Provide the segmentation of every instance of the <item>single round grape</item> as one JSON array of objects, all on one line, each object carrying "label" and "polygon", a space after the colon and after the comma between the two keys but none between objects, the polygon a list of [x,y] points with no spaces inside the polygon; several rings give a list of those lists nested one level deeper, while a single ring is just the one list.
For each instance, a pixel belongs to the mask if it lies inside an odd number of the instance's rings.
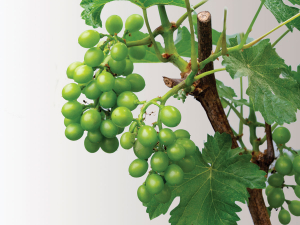
[{"label": "single round grape", "polygon": [[196,166],[196,162],[194,157],[190,155],[188,156],[186,156],[182,159],[176,162],[180,166],[184,173],[187,173],[192,171]]},{"label": "single round grape", "polygon": [[293,167],[292,161],[289,158],[289,157],[282,155],[284,156],[280,156],[277,160],[275,164],[275,168],[277,172],[283,175],[287,175],[292,171]]},{"label": "single round grape", "polygon": [[171,129],[167,128],[164,128],[160,130],[158,136],[159,141],[166,146],[173,144],[175,141],[176,137],[174,133]]},{"label": "single round grape", "polygon": [[94,30],[87,30],[80,34],[80,35],[78,39],[78,43],[83,47],[86,48],[90,48],[94,46],[98,43],[100,39],[100,33]]},{"label": "single round grape", "polygon": [[195,143],[191,140],[186,138],[181,138],[176,140],[176,143],[180,144],[183,148],[184,146],[185,151],[185,155],[187,156],[192,155],[194,155],[196,151],[196,147]]},{"label": "single round grape", "polygon": [[168,184],[172,185],[176,185],[181,183],[183,180],[184,173],[182,169],[177,165],[176,164],[172,164],[170,165],[169,165],[165,172],[164,176]]},{"label": "single round grape", "polygon": [[100,125],[100,130],[104,137],[105,136],[107,138],[112,138],[116,136],[118,132],[118,129],[116,125],[110,120],[104,120]]},{"label": "single round grape", "polygon": [[283,209],[281,209],[278,215],[278,220],[279,218],[280,223],[285,225],[290,223],[291,219],[291,215],[290,214],[287,210]]},{"label": "single round grape", "polygon": [[127,58],[128,53],[128,49],[126,45],[123,43],[119,42],[115,44],[114,44],[112,48],[111,49],[111,56],[114,60],[118,61],[125,60],[126,56]]},{"label": "single round grape", "polygon": [[124,132],[126,133],[123,133],[120,140],[120,145],[121,143],[122,148],[127,149],[129,149],[133,147],[135,140],[135,135],[129,132]]},{"label": "single round grape", "polygon": [[66,100],[68,101],[77,100],[81,93],[81,89],[80,89],[79,85],[78,85],[74,83],[70,83],[66,85],[62,90],[62,97]]},{"label": "single round grape", "polygon": [[129,174],[133,177],[140,177],[142,176],[147,172],[148,168],[148,164],[146,160],[140,159],[136,159],[130,164],[129,169]]},{"label": "single round grape", "polygon": [[300,185],[300,174],[296,173],[294,177],[295,179],[296,184],[299,185]]},{"label": "single round grape", "polygon": [[93,131],[89,131],[87,135],[87,136],[92,143],[98,143],[102,141],[103,137],[103,136],[100,131],[101,130],[97,129]]},{"label": "single round grape", "polygon": [[290,140],[291,136],[290,132],[287,128],[283,127],[279,127],[277,128],[276,128],[272,134],[272,137],[276,144],[285,144]]},{"label": "single round grape", "polygon": [[154,198],[159,202],[162,203],[166,203],[170,201],[171,197],[171,191],[168,185],[166,184],[165,183],[163,190],[157,194],[153,196],[155,197]]},{"label": "single round grape", "polygon": [[119,142],[117,138],[118,137],[108,138],[104,137],[102,141],[100,142],[100,146],[103,151],[107,153],[113,153],[117,150],[119,146]]},{"label": "single round grape", "polygon": [[166,153],[160,151],[153,154],[153,155],[150,162],[151,167],[153,171],[158,172],[162,172],[166,170],[169,165],[169,159]]},{"label": "single round grape", "polygon": [[267,200],[269,204],[272,208],[277,208],[281,207],[285,200],[285,197],[282,189],[280,188],[274,188],[269,194],[267,197]]},{"label": "single round grape", "polygon": [[143,125],[139,130],[137,136],[137,138],[142,145],[148,147],[152,147],[157,143],[158,139],[157,133],[155,129],[151,126],[147,125]]},{"label": "single round grape", "polygon": [[300,155],[299,155],[295,157],[293,161],[293,168],[295,172],[300,173]]},{"label": "single round grape", "polygon": [[134,70],[134,66],[132,61],[129,59],[125,59],[126,63],[125,70],[124,68],[123,75],[126,76],[130,74],[132,74],[133,70]]},{"label": "single round grape", "polygon": [[183,129],[179,129],[174,132],[177,139],[182,138],[186,138],[190,139],[190,135],[189,132]]},{"label": "single round grape", "polygon": [[117,99],[117,104],[119,107],[123,106],[128,108],[129,110],[133,111],[138,106],[137,102],[139,101],[137,97],[133,92],[129,91],[125,91],[120,94]]},{"label": "single round grape", "polygon": [[138,92],[142,91],[145,87],[145,81],[143,77],[141,75],[137,74],[131,74],[126,77],[126,78],[131,84],[131,91],[134,92]]},{"label": "single round grape", "polygon": [[67,69],[66,73],[68,78],[73,79],[74,72],[77,67],[83,65],[83,63],[81,62],[74,62],[70,64]]},{"label": "single round grape", "polygon": [[163,190],[164,186],[164,182],[161,176],[157,174],[152,174],[148,176],[146,180],[146,188],[150,194],[157,194]]},{"label": "single round grape", "polygon": [[76,81],[78,83],[86,83],[93,79],[93,76],[94,72],[92,68],[86,65],[82,65],[80,66],[79,66],[75,69],[73,77],[74,81]]},{"label": "single round grape", "polygon": [[72,123],[76,123],[80,124],[80,122],[81,116],[78,117],[74,119],[72,119],[64,118],[64,124],[66,127],[70,124]]},{"label": "single round grape", "polygon": [[116,134],[120,134],[123,133],[124,129],[125,128],[119,127],[118,128],[118,133]]},{"label": "single round grape", "polygon": [[281,187],[284,181],[283,175],[282,175],[278,173],[274,174],[272,174],[268,179],[268,183],[274,187]]},{"label": "single round grape", "polygon": [[296,200],[292,200],[288,205],[289,211],[290,211],[292,215],[296,216],[300,216],[300,201]]},{"label": "single round grape", "polygon": [[117,97],[114,91],[109,91],[107,92],[103,92],[100,97],[99,100],[100,105],[104,108],[111,108],[115,106],[117,101]]},{"label": "single round grape", "polygon": [[111,91],[114,87],[115,79],[111,73],[104,71],[98,76],[96,82],[97,86],[102,92],[106,92]]},{"label": "single round grape", "polygon": [[146,147],[142,145],[139,141],[140,140],[136,140],[133,147],[134,153],[138,158],[143,159],[147,159],[153,154],[153,150],[152,146],[150,147]]},{"label": "single round grape", "polygon": [[300,197],[300,187],[298,184],[294,189],[295,194],[299,199]]},{"label": "single round grape", "polygon": [[115,80],[114,88],[113,89],[117,94],[121,94],[123,92],[132,90],[131,89],[131,82],[130,84],[129,80],[125,79],[126,78],[117,77]]},{"label": "single round grape", "polygon": [[97,86],[96,82],[97,81],[93,80],[92,81],[91,80],[83,90],[83,92],[88,99],[97,99],[102,93]]},{"label": "single round grape", "polygon": [[270,185],[268,185],[265,190],[265,194],[268,196],[270,193],[275,187],[274,187]]},{"label": "single round grape", "polygon": [[141,185],[138,189],[137,191],[137,195],[139,199],[142,203],[148,203],[150,202],[152,198],[152,194],[149,193],[145,185]]},{"label": "single round grape", "polygon": [[113,73],[121,75],[124,71],[126,67],[126,62],[125,58],[124,60],[117,61],[112,58],[110,58],[108,62],[110,69]]},{"label": "single round grape", "polygon": [[98,143],[94,143],[90,141],[88,137],[86,137],[84,141],[84,146],[87,151],[91,153],[94,153],[98,151],[100,147],[100,144]]},{"label": "single round grape", "polygon": [[87,111],[82,115],[80,123],[83,129],[88,131],[92,131],[98,129],[99,129],[101,122],[101,116],[99,112],[95,109],[91,109]]},{"label": "single round grape", "polygon": [[138,31],[143,27],[144,21],[142,16],[138,14],[133,14],[129,16],[126,20],[125,25],[125,29],[129,31],[131,33]]},{"label": "single round grape", "polygon": [[85,64],[91,67],[94,67],[99,66],[102,61],[103,61],[104,57],[103,51],[99,48],[97,47],[93,47],[89,49],[88,49],[85,54],[84,59]]},{"label": "single round grape", "polygon": [[108,33],[112,35],[117,34],[122,30],[123,26],[123,22],[121,18],[117,15],[110,15],[112,16],[108,17],[105,23],[105,26]]},{"label": "single round grape", "polygon": [[184,147],[177,143],[175,143],[167,147],[167,153],[169,158],[174,161],[177,161],[185,157],[186,152],[185,151]]},{"label": "single round grape", "polygon": [[129,55],[133,58],[137,60],[141,60],[141,59],[145,58],[146,54],[146,50],[145,46],[141,45],[142,46],[134,46],[129,48]]},{"label": "single round grape", "polygon": [[79,102],[75,101],[70,101],[66,103],[63,106],[61,111],[64,117],[70,119],[75,119],[79,117],[81,115],[82,111],[82,106]]},{"label": "single round grape", "polygon": [[111,115],[111,118],[114,124],[119,127],[124,127],[129,126],[133,119],[133,116],[131,112],[128,108],[124,107],[118,107],[114,110],[113,111]]},{"label": "single round grape", "polygon": [[68,125],[65,130],[65,135],[68,139],[73,141],[78,140],[83,136],[84,131],[80,125],[81,124],[76,123],[72,123]]},{"label": "single round grape", "polygon": [[178,126],[181,120],[181,114],[178,109],[172,106],[166,106],[162,108],[160,112],[161,120],[163,124],[169,127],[173,127]]}]

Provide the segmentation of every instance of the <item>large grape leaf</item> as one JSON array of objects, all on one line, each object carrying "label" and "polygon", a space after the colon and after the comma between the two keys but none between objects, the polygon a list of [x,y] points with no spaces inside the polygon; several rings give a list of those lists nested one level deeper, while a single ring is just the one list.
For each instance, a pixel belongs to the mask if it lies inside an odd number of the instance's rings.
[{"label": "large grape leaf", "polygon": [[[250,84],[246,92],[252,100],[254,109],[260,111],[266,122],[269,124],[276,122],[280,124],[289,123],[296,121],[296,113],[297,109],[300,109],[300,87],[295,79],[287,74],[281,77],[281,73],[285,71],[287,66],[284,64],[284,60],[278,56],[274,48],[272,48],[268,39],[266,39],[257,44],[257,45],[245,50],[231,53],[229,56],[224,56],[222,64],[233,78],[244,76],[248,76]],[[231,46],[235,46],[237,43],[237,39],[230,39]]]},{"label": "large grape leaf", "polygon": [[290,76],[294,78],[299,84],[300,86],[300,65],[298,65],[297,70],[298,71],[292,71],[291,66],[287,67],[285,71],[284,69],[283,75],[286,76]]},{"label": "large grape leaf", "polygon": [[213,137],[208,135],[207,141],[202,152],[207,160],[206,162],[200,151],[196,153],[196,168],[191,172],[184,175],[184,180],[180,185],[174,186],[170,186],[172,193],[171,199],[168,203],[162,204],[157,202],[154,198],[147,204],[147,211],[151,219],[167,212],[175,197],[180,196],[180,203],[175,209],[171,211],[171,217],[169,221],[172,225],[200,225],[235,224],[239,219],[236,213],[242,209],[234,203],[237,201],[244,203],[248,201],[249,195],[247,188],[265,188],[265,172],[260,170],[258,166],[250,162],[252,156],[248,154],[240,154],[240,149],[231,150],[232,141],[230,135],[225,133],[221,134],[217,132]]},{"label": "large grape leaf", "polygon": [[[298,13],[299,13],[299,9],[298,8],[289,6],[285,4],[284,3],[282,0],[266,0],[264,4],[269,11],[273,14],[278,22],[281,23],[287,20]],[[286,25],[291,32],[295,26],[299,31],[300,29],[300,19],[299,17],[290,22]],[[293,0],[290,2],[299,2],[299,0]]]},{"label": "large grape leaf", "polygon": [[[160,62],[156,55],[153,45],[151,47],[145,46],[146,48],[146,56],[141,60],[137,60],[131,57],[130,58],[132,62],[137,63],[155,63]],[[144,38],[150,36],[147,34],[139,31],[131,34],[131,36],[127,35],[126,34],[125,40],[126,38],[126,42],[140,40]],[[163,47],[162,46],[159,42],[156,42],[161,54],[165,52]]]}]

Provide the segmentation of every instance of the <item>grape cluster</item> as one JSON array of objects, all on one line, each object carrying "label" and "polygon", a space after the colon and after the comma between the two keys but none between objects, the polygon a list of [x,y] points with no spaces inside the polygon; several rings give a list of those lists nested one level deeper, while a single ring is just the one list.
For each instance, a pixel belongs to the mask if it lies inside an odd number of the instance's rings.
[{"label": "grape cluster", "polygon": [[[268,179],[269,187],[268,185],[265,191],[267,196],[267,200],[269,204],[268,210],[269,214],[273,208],[277,208],[282,207],[278,215],[278,218],[281,224],[287,224],[291,221],[291,217],[290,213],[295,216],[300,216],[300,201],[296,200],[289,201],[285,199],[285,196],[283,191],[283,187],[292,187],[297,197],[300,198],[300,156],[294,151],[292,156],[282,152],[282,150],[285,145],[290,139],[291,135],[288,129],[284,127],[279,127],[274,130],[272,137],[277,146],[280,151],[280,155],[275,164],[275,172]],[[284,182],[284,176],[294,176],[297,185],[286,185]],[[289,211],[283,208],[283,203],[287,201]]]}]

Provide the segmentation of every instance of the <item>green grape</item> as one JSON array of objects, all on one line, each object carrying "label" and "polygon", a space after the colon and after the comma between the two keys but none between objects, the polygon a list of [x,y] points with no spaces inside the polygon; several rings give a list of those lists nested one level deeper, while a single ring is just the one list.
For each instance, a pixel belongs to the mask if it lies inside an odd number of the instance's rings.
[{"label": "green grape", "polygon": [[268,182],[271,186],[276,187],[281,187],[284,181],[284,179],[282,175],[278,173],[274,174],[273,174],[268,178]]},{"label": "green grape", "polygon": [[286,156],[282,155],[284,156],[280,156],[277,160],[275,164],[275,168],[277,172],[283,175],[287,175],[292,172],[293,166],[292,161]]},{"label": "green grape", "polygon": [[150,202],[152,198],[152,194],[149,193],[145,185],[141,185],[138,189],[137,191],[137,195],[139,199],[142,203],[148,203]]},{"label": "green grape", "polygon": [[96,82],[97,81],[93,80],[92,81],[91,80],[83,90],[83,92],[88,99],[97,99],[102,93],[97,86]]},{"label": "green grape", "polygon": [[119,127],[118,128],[118,133],[116,134],[120,134],[123,133],[124,129],[125,128]]},{"label": "green grape", "polygon": [[101,114],[95,109],[91,109],[87,111],[82,115],[80,123],[83,129],[88,131],[92,131],[98,129],[99,129],[101,122]]},{"label": "green grape", "polygon": [[274,187],[270,185],[268,185],[265,190],[265,194],[268,196],[270,193],[275,187]]},{"label": "green grape", "polygon": [[117,138],[118,137],[109,138],[103,137],[103,139],[100,143],[100,146],[103,151],[107,153],[113,153],[117,150],[119,146],[119,142]]},{"label": "green grape", "polygon": [[111,49],[111,56],[114,60],[118,61],[125,60],[126,56],[127,58],[128,53],[128,49],[126,45],[123,43],[119,42],[115,44],[114,44],[112,48]]},{"label": "green grape", "polygon": [[104,71],[98,76],[96,82],[97,86],[102,92],[106,92],[111,91],[114,87],[115,79],[111,73]]},{"label": "green grape", "polygon": [[133,92],[129,91],[125,91],[120,94],[117,99],[117,104],[119,107],[123,106],[128,108],[129,110],[133,111],[138,106],[137,102],[139,101],[137,97]]},{"label": "green grape", "polygon": [[102,141],[103,137],[103,136],[100,131],[101,130],[97,129],[93,131],[89,131],[87,135],[88,139],[93,143],[98,143]]},{"label": "green grape", "polygon": [[133,58],[137,60],[139,60],[143,59],[146,55],[146,50],[145,46],[141,45],[142,46],[134,46],[129,48],[129,55]]},{"label": "green grape", "polygon": [[300,173],[300,155],[299,155],[295,157],[293,161],[293,168],[295,172]]},{"label": "green grape", "polygon": [[123,22],[121,18],[117,15],[113,15],[109,17],[108,17],[105,24],[106,29],[109,34],[113,35],[118,33],[122,30],[123,26]]},{"label": "green grape", "polygon": [[186,152],[185,151],[184,147],[177,143],[175,143],[167,147],[167,153],[169,158],[174,161],[177,161],[185,157]]},{"label": "green grape", "polygon": [[289,202],[288,205],[289,211],[290,211],[292,215],[296,216],[300,216],[300,201],[296,200],[293,200]]},{"label": "green grape", "polygon": [[84,146],[87,151],[91,153],[94,153],[98,151],[100,147],[100,144],[98,143],[94,143],[90,141],[88,137],[86,137],[84,141]]},{"label": "green grape", "polygon": [[107,138],[112,138],[116,136],[118,132],[118,129],[116,125],[110,120],[104,120],[100,125],[100,130],[104,137],[105,136]]},{"label": "green grape", "polygon": [[124,60],[126,61],[126,65],[124,71],[123,70],[123,75],[126,76],[132,73],[134,69],[134,67],[133,62],[129,59]]},{"label": "green grape", "polygon": [[171,129],[167,128],[164,128],[160,130],[158,136],[159,141],[166,146],[168,146],[174,143],[176,138],[175,134],[174,133]]},{"label": "green grape", "polygon": [[182,138],[186,138],[190,139],[190,135],[191,136],[188,131],[187,131],[183,129],[179,129],[174,132],[177,139]]},{"label": "green grape", "polygon": [[286,210],[282,208],[279,213],[278,216],[278,220],[279,218],[280,223],[285,225],[290,223],[291,219],[291,217],[290,213]]},{"label": "green grape", "polygon": [[118,107],[112,112],[111,116],[111,120],[112,118],[113,123],[119,127],[124,127],[129,126],[133,119],[133,116],[131,112],[128,108],[124,107]]},{"label": "green grape", "polygon": [[164,182],[161,176],[157,174],[152,174],[148,176],[146,180],[146,187],[147,191],[151,194],[157,194],[161,192],[163,190],[164,186]]},{"label": "green grape", "polygon": [[66,103],[63,106],[61,111],[64,117],[70,119],[75,119],[79,117],[81,115],[82,111],[82,106],[79,102],[75,101],[70,101]]},{"label": "green grape", "polygon": [[133,147],[134,153],[139,159],[147,159],[153,154],[153,150],[152,146],[150,147],[146,147],[142,145],[139,141],[140,140],[136,140]]},{"label": "green grape", "polygon": [[131,74],[126,77],[126,78],[131,84],[131,91],[134,92],[138,92],[142,91],[145,87],[145,81],[143,77],[141,75],[137,74]]},{"label": "green grape", "polygon": [[111,108],[115,106],[117,101],[117,97],[114,91],[109,91],[107,92],[103,92],[100,97],[99,100],[100,105],[104,108]]},{"label": "green grape", "polygon": [[138,14],[134,14],[130,15],[127,19],[125,23],[125,29],[129,31],[131,33],[138,31],[143,27],[144,21],[142,16]]},{"label": "green grape", "polygon": [[68,101],[77,100],[81,93],[81,89],[80,89],[79,85],[78,85],[74,83],[70,83],[65,86],[64,87],[62,90],[62,97],[66,100]]},{"label": "green grape", "polygon": [[78,66],[75,70],[73,76],[74,81],[76,81],[78,83],[86,83],[93,79],[93,76],[94,72],[92,68],[86,65],[80,65],[82,66]]},{"label": "green grape", "polygon": [[65,130],[65,135],[68,139],[73,141],[78,140],[83,136],[84,131],[80,125],[81,124],[76,123],[72,123],[68,125]]},{"label": "green grape", "polygon": [[135,135],[129,132],[124,132],[126,133],[123,133],[120,140],[120,145],[121,143],[122,148],[127,149],[129,149],[133,147],[135,140]]},{"label": "green grape", "polygon": [[78,117],[74,119],[72,119],[64,118],[64,124],[66,127],[70,124],[72,123],[76,123],[80,124],[80,122],[81,116]]},{"label": "green grape", "polygon": [[91,67],[94,67],[99,66],[102,61],[103,61],[104,57],[103,51],[99,48],[97,47],[93,47],[89,49],[88,49],[86,53],[85,52],[84,60],[85,64]]},{"label": "green grape", "polygon": [[94,46],[98,43],[100,39],[100,33],[94,30],[87,30],[80,34],[80,35],[78,39],[78,43],[83,47],[86,48],[90,48]]},{"label": "green grape", "polygon": [[137,136],[137,138],[142,145],[146,147],[152,147],[157,143],[158,139],[157,133],[155,129],[151,126],[147,125],[143,125],[139,130]]},{"label": "green grape", "polygon": [[285,198],[283,191],[281,188],[274,188],[269,194],[267,197],[267,200],[269,204],[272,208],[277,208],[281,207],[284,202]]},{"label": "green grape", "polygon": [[124,60],[117,61],[112,58],[110,58],[108,62],[110,69],[113,73],[121,75],[124,71],[126,67],[126,62],[125,58]]},{"label": "green grape", "polygon": [[154,196],[155,199],[160,203],[166,203],[170,201],[171,197],[171,191],[168,185],[166,184],[165,183],[163,190],[157,194],[155,195]]},{"label": "green grape", "polygon": [[272,137],[276,144],[285,144],[290,140],[291,136],[290,132],[287,128],[283,127],[279,127],[277,128],[276,128],[272,134]]},{"label": "green grape", "polygon": [[184,173],[182,169],[177,165],[176,164],[172,164],[170,165],[169,165],[165,172],[164,176],[167,183],[171,185],[175,185],[180,184],[183,180]]},{"label": "green grape", "polygon": [[163,152],[159,151],[154,154],[153,155],[150,162],[151,167],[153,171],[158,172],[162,172],[166,170],[169,165],[169,159],[167,155]]},{"label": "green grape", "polygon": [[294,177],[295,179],[296,184],[299,185],[300,185],[300,174],[296,173]]},{"label": "green grape", "polygon": [[181,120],[181,114],[178,109],[172,106],[166,106],[162,108],[160,112],[161,120],[163,124],[169,127],[173,127],[178,126]]},{"label": "green grape", "polygon": [[148,168],[148,164],[146,160],[140,159],[136,159],[130,164],[129,169],[129,174],[133,177],[140,177],[142,176],[147,172]]},{"label": "green grape", "polygon": [[294,189],[295,194],[299,199],[300,197],[300,187],[298,184]]},{"label": "green grape", "polygon": [[77,67],[83,65],[83,63],[81,62],[74,62],[70,64],[67,69],[66,73],[68,78],[73,79],[74,72]]},{"label": "green grape", "polygon": [[180,144],[183,148],[184,146],[185,151],[185,155],[187,156],[192,155],[194,155],[196,151],[196,147],[195,143],[191,140],[186,138],[181,138],[176,140],[176,143]]},{"label": "green grape", "polygon": [[179,165],[185,174],[186,173],[191,172],[196,166],[196,162],[194,157],[190,155],[189,156],[185,156],[184,158],[179,160],[178,162],[177,160],[177,165]]},{"label": "green grape", "polygon": [[131,84],[127,79],[119,77],[118,76],[115,80],[114,88],[112,89],[117,93],[115,94],[119,94],[126,91],[130,91],[131,89]]}]

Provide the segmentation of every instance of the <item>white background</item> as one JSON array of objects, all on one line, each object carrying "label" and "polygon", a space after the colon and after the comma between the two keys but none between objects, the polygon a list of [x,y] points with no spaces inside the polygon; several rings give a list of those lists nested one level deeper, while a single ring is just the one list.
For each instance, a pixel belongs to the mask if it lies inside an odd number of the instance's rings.
[{"label": "white background", "polygon": [[[169,214],[150,221],[142,205],[136,196],[136,190],[145,178],[134,179],[128,175],[128,166],[135,157],[132,150],[127,151],[120,148],[115,154],[107,154],[101,151],[91,155],[84,149],[82,140],[73,143],[64,137],[63,117],[60,111],[64,101],[61,95],[61,90],[69,81],[65,73],[67,66],[74,61],[81,61],[86,50],[80,47],[77,42],[79,34],[89,28],[80,17],[82,9],[79,5],[80,0],[54,0],[50,1],[32,0],[1,1],[0,14],[1,33],[0,40],[1,87],[0,92],[1,108],[0,127],[0,225],[94,225],[102,224],[113,225],[120,224],[129,225],[168,224]],[[228,34],[245,32],[261,1],[212,0],[196,11],[209,10],[212,14],[213,27],[221,31],[224,6],[228,7],[228,17],[227,30]],[[208,134],[213,135],[213,131],[201,106],[190,96],[184,104],[172,98],[168,103],[179,108],[182,113],[182,121],[179,128],[187,129],[198,146],[202,148]],[[143,75],[147,85],[143,92],[138,94],[140,100],[147,100],[164,94],[168,89],[163,85],[162,76],[179,78],[179,70],[168,64],[135,64],[135,72]],[[299,62],[299,33],[296,29],[293,34],[288,34],[286,38],[276,46],[278,53],[295,70]],[[113,2],[105,6],[102,15],[103,22],[112,14],[119,14],[124,20],[133,13],[142,13],[141,9],[128,2]],[[268,10],[263,8],[250,36],[256,38],[277,26],[277,22]],[[298,122],[287,126],[292,132],[292,139],[288,144],[296,149],[300,147],[298,140]],[[167,6],[170,21],[175,21],[185,12],[182,8]],[[241,220],[239,224],[253,224],[246,205],[238,203],[243,208],[243,212],[239,213]],[[157,7],[151,7],[148,12],[152,29],[159,25]],[[239,80],[232,81],[227,73],[217,73],[216,77],[229,85],[238,87]],[[287,29],[283,27],[270,36],[272,42]],[[279,224],[277,217],[278,212],[272,211],[272,224]],[[237,129],[236,118],[233,113],[230,117],[230,121]],[[287,199],[296,198],[291,190],[285,194]],[[156,112],[147,119],[148,124],[156,119]],[[299,218],[293,217],[291,224],[299,224]],[[220,68],[220,62],[215,62],[215,68]],[[171,208],[175,207],[179,201],[178,197]],[[248,128],[245,128],[245,138],[248,134]],[[286,183],[293,184],[292,178]],[[258,135],[263,136],[263,128]],[[96,29],[100,32],[105,32],[104,29]],[[192,0],[193,5],[199,1]],[[145,25],[142,30],[146,32]],[[249,142],[245,141],[249,147]]]}]

